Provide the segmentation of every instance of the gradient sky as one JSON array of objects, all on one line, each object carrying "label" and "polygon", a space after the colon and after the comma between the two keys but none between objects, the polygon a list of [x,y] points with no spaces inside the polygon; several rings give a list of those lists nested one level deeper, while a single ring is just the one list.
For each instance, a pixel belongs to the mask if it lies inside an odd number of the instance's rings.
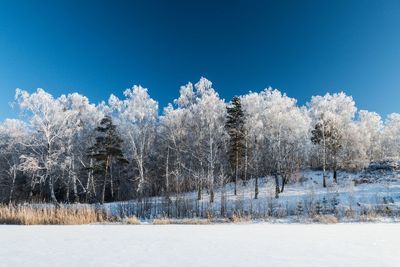
[{"label": "gradient sky", "polygon": [[17,115],[9,106],[17,87],[30,91],[40,87],[57,96],[63,93],[78,92],[88,96],[94,102],[106,100],[111,93],[121,95],[123,90],[137,83],[149,89],[150,95],[164,106],[179,95],[179,86],[191,81],[196,82],[202,75],[211,80],[222,98],[229,99],[234,95],[260,90],[269,86],[280,89],[303,104],[313,95],[344,91],[353,96],[359,108],[378,112],[384,116],[392,112],[400,112],[400,1],[383,0],[357,1],[322,0],[314,1],[197,1],[64,1],[0,1],[0,120]]}]

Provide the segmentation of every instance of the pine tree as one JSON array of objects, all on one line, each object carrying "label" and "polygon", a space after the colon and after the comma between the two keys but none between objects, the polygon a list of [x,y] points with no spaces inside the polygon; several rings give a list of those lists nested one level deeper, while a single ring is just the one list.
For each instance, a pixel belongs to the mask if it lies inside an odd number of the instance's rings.
[{"label": "pine tree", "polygon": [[315,211],[317,215],[320,215],[322,212],[323,207],[322,206],[320,201],[318,200],[315,205]]},{"label": "pine tree", "polygon": [[339,200],[335,195],[331,200],[331,202],[332,212],[336,214],[338,212],[337,208],[339,204]]},{"label": "pine tree", "polygon": [[298,216],[302,216],[304,214],[304,210],[302,201],[298,201],[297,204],[296,211],[296,215]]},{"label": "pine tree", "polygon": [[235,186],[234,189],[234,194],[237,195],[237,183],[239,175],[240,167],[243,163],[243,161],[245,150],[245,140],[244,115],[241,104],[241,101],[239,97],[235,96],[232,100],[230,106],[227,106],[227,113],[226,128],[230,138],[229,153],[229,159],[235,176],[234,181]]},{"label": "pine tree", "polygon": [[323,214],[328,214],[329,212],[328,201],[325,197],[324,195],[322,202],[323,208]]},{"label": "pine tree", "polygon": [[113,191],[114,193],[113,184],[113,166],[128,163],[128,162],[124,157],[122,150],[122,144],[123,142],[118,133],[116,127],[113,123],[111,116],[105,116],[101,121],[99,126],[95,129],[97,133],[96,142],[93,147],[88,150],[91,151],[90,157],[94,158],[98,164],[100,172],[103,176],[103,181],[100,202],[104,203],[107,181],[109,175],[111,197],[113,197]]}]

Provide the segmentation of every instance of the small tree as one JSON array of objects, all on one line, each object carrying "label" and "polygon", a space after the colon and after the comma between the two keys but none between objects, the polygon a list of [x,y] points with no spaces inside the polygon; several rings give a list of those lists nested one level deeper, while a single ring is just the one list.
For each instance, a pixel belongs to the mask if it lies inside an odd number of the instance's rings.
[{"label": "small tree", "polygon": [[105,116],[101,121],[99,126],[95,129],[98,135],[96,138],[96,142],[93,147],[90,148],[90,157],[93,157],[98,163],[99,169],[103,176],[103,180],[100,203],[104,203],[106,187],[107,183],[108,176],[110,176],[110,189],[111,197],[113,197],[113,169],[114,165],[119,165],[129,163],[124,157],[122,150],[122,140],[119,136],[115,126],[110,116]]},{"label": "small tree", "polygon": [[311,140],[313,143],[321,146],[323,151],[323,187],[326,187],[326,175],[325,175],[327,160],[327,155],[329,154],[331,155],[332,163],[331,163],[333,171],[333,181],[337,184],[337,178],[338,158],[340,150],[342,147],[342,136],[340,132],[333,122],[328,120],[324,122],[317,123],[312,131],[312,135]]},{"label": "small tree", "polygon": [[237,182],[239,174],[240,166],[244,163],[242,163],[244,155],[245,149],[245,136],[244,119],[244,115],[241,104],[241,101],[239,97],[235,96],[232,100],[230,106],[227,106],[227,113],[226,128],[228,132],[230,139],[229,154],[229,158],[231,165],[234,170],[234,176],[235,174],[234,183],[235,185],[234,190],[234,194],[237,195]]}]

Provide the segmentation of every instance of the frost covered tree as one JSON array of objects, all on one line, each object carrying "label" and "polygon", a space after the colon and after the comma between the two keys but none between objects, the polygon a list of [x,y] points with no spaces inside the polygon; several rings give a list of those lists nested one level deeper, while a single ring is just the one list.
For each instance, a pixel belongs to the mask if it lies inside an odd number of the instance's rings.
[{"label": "frost covered tree", "polygon": [[121,135],[124,140],[127,147],[127,156],[136,164],[134,164],[137,175],[134,180],[137,184],[137,191],[139,195],[142,195],[149,183],[146,171],[150,155],[153,152],[154,148],[156,133],[156,128],[158,117],[158,103],[149,96],[147,89],[140,86],[135,86],[131,89],[124,90],[124,96],[127,97],[123,100],[118,99],[116,96],[112,95],[109,100],[109,106],[117,113],[115,115]]},{"label": "frost covered tree", "polygon": [[66,148],[62,144],[63,139],[69,132],[68,122],[72,113],[65,109],[62,103],[59,99],[54,99],[53,96],[41,89],[31,94],[25,91],[17,89],[16,94],[16,100],[21,110],[28,116],[29,126],[31,129],[32,133],[30,142],[24,145],[30,148],[30,153],[24,156],[27,158],[33,158],[38,164],[38,174],[40,170],[41,181],[47,182],[49,189],[51,199],[54,203],[58,203],[55,193],[55,182],[63,177],[57,171],[60,166],[63,159],[63,154]]},{"label": "frost covered tree", "polygon": [[250,175],[255,178],[255,198],[257,199],[259,193],[258,182],[258,177],[267,175],[269,172],[264,167],[263,163],[266,160],[263,145],[265,142],[264,131],[263,129],[266,118],[262,115],[265,109],[265,102],[259,93],[254,93],[252,92],[245,95],[241,96],[241,102],[243,109],[244,115],[246,118],[244,125],[246,136],[246,145],[248,161],[247,165],[249,169]]},{"label": "frost covered tree", "polygon": [[164,113],[160,120],[160,126],[159,130],[160,140],[162,140],[161,146],[162,152],[159,156],[164,164],[164,173],[165,181],[164,183],[166,196],[169,197],[169,194],[174,191],[175,193],[179,194],[184,183],[183,178],[186,175],[191,178],[195,177],[196,189],[201,188],[200,177],[196,177],[196,173],[194,167],[187,167],[188,160],[192,145],[189,140],[190,140],[191,129],[189,123],[190,114],[188,109],[182,108],[176,108],[175,110],[171,104],[164,109]]},{"label": "frost covered tree", "polygon": [[398,159],[400,156],[400,114],[396,113],[393,113],[388,115],[384,125],[384,128],[382,134],[382,146],[384,157],[387,159]]},{"label": "frost covered tree", "polygon": [[366,158],[367,162],[379,160],[382,156],[382,146],[381,142],[382,142],[381,136],[383,129],[383,123],[380,115],[375,112],[370,112],[365,110],[361,110],[358,114],[359,114],[359,119],[357,123],[360,134],[359,139],[361,140],[363,148]]},{"label": "frost covered tree", "polygon": [[62,95],[59,99],[62,104],[64,109],[68,111],[69,115],[67,123],[68,130],[65,134],[62,142],[65,149],[65,154],[63,166],[63,170],[67,173],[68,178],[65,182],[66,188],[66,200],[69,201],[70,187],[72,187],[73,198],[73,202],[79,202],[79,197],[80,193],[84,194],[87,198],[90,193],[90,183],[93,183],[92,177],[89,174],[86,180],[78,176],[82,169],[87,169],[90,167],[90,163],[86,162],[87,156],[85,152],[92,145],[93,133],[101,119],[103,118],[104,113],[93,104],[89,102],[88,98],[77,93],[72,93],[74,94]]},{"label": "frost covered tree", "polygon": [[[243,97],[243,104],[246,116],[246,126],[250,136],[253,136],[255,145],[261,147],[256,150],[264,155],[260,157],[266,158],[265,174],[271,174],[275,177],[276,189],[276,197],[283,191],[286,183],[295,170],[301,167],[304,162],[305,152],[307,141],[310,122],[307,111],[303,108],[299,108],[296,104],[296,100],[288,97],[279,91],[269,88],[259,93],[253,93]],[[280,176],[282,180],[280,188],[279,177]]]},{"label": "frost covered tree", "polygon": [[259,177],[270,179],[275,183],[275,197],[285,190],[285,185],[303,168],[323,167],[323,186],[326,186],[326,171],[333,171],[333,181],[337,183],[337,173],[339,169],[348,170],[361,169],[371,162],[386,159],[397,160],[400,156],[400,114],[390,114],[383,124],[380,115],[373,112],[361,111],[356,115],[356,107],[352,98],[343,93],[314,96],[306,106],[300,107],[295,100],[276,90],[268,88],[260,92],[251,92],[233,99],[229,104],[219,97],[210,80],[201,78],[196,84],[188,83],[180,88],[179,97],[163,109],[162,116],[158,115],[158,103],[149,96],[148,90],[138,85],[126,90],[122,99],[111,95],[107,103],[92,104],[87,97],[76,93],[54,97],[41,88],[32,93],[17,89],[16,94],[16,103],[22,114],[21,120],[6,120],[0,124],[0,201],[7,203],[21,201],[81,202],[108,201],[138,198],[143,199],[162,194],[170,204],[174,198],[178,207],[189,191],[197,192],[197,200],[208,197],[210,203],[214,203],[214,192],[217,187],[221,193],[221,214],[225,213],[225,185],[230,179],[236,182],[242,177],[245,182],[249,176],[254,183],[254,199],[259,197]]},{"label": "frost covered tree", "polygon": [[[0,165],[0,182],[1,194],[3,201],[7,200],[9,204],[13,201],[16,184],[17,177],[20,171],[20,167],[21,161],[20,156],[24,151],[24,147],[22,144],[26,141],[28,136],[27,134],[26,125],[22,121],[15,119],[7,119],[0,124],[0,158],[1,156]],[[6,191],[4,192],[4,188]]]},{"label": "frost covered tree", "polygon": [[312,120],[313,129],[311,138],[312,142],[320,147],[322,156],[323,176],[323,186],[326,187],[326,167],[329,160],[333,173],[333,181],[337,183],[337,170],[340,166],[341,161],[340,154],[342,148],[345,141],[345,135],[344,133],[348,126],[352,123],[356,110],[355,104],[352,98],[341,91],[341,93],[329,94],[329,93],[324,96],[313,96],[310,102],[308,105]]},{"label": "frost covered tree", "polygon": [[177,187],[181,187],[185,183],[182,181],[184,173],[191,178],[198,192],[198,197],[200,200],[204,184],[210,193],[210,202],[214,202],[214,189],[217,172],[221,163],[222,144],[226,138],[226,134],[224,126],[226,113],[225,102],[221,100],[216,92],[212,87],[212,83],[205,78],[201,78],[194,86],[190,83],[181,87],[179,98],[174,101],[176,108],[170,105],[165,109],[164,114],[161,118],[162,137],[167,143],[166,172],[165,176],[168,184],[172,175],[175,177]]},{"label": "frost covered tree", "polygon": [[226,106],[223,100],[219,98],[218,94],[212,87],[212,83],[205,78],[201,78],[198,83],[195,84],[197,99],[196,103],[193,107],[193,113],[195,114],[196,118],[195,122],[199,131],[198,141],[201,146],[199,151],[204,151],[200,157],[203,156],[202,162],[206,162],[206,170],[207,184],[210,195],[210,202],[214,202],[214,188],[216,180],[217,166],[220,162],[220,158],[222,150],[222,144],[226,138],[225,126]]}]

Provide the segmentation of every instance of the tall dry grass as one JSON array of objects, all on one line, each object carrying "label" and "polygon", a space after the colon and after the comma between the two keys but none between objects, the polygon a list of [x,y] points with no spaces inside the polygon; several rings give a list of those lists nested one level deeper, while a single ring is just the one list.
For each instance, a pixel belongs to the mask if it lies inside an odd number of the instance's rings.
[{"label": "tall dry grass", "polygon": [[157,218],[153,220],[153,224],[156,225],[161,225],[176,224],[195,225],[206,225],[211,223],[212,222],[208,219],[195,218],[181,219],[162,218]]},{"label": "tall dry grass", "polygon": [[92,207],[55,207],[49,206],[43,207],[0,205],[0,224],[34,225],[58,225],[62,224],[67,225],[72,225],[96,223],[113,220],[109,218],[105,212],[96,209]]}]

